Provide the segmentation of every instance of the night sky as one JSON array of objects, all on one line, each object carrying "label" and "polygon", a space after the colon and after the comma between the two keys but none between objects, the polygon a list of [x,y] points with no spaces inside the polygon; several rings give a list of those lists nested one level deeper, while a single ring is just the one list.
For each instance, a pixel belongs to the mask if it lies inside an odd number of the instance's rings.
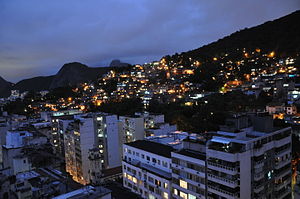
[{"label": "night sky", "polygon": [[207,1],[197,0],[84,0],[51,0],[47,1],[35,0],[0,0],[0,75],[7,80],[14,82],[26,78],[41,75],[54,75],[64,63],[76,61],[92,66],[106,66],[113,59],[117,59],[134,64],[148,62],[158,59],[165,55],[194,49],[223,37],[235,31],[281,17],[294,11],[300,9],[299,0],[211,0]]}]

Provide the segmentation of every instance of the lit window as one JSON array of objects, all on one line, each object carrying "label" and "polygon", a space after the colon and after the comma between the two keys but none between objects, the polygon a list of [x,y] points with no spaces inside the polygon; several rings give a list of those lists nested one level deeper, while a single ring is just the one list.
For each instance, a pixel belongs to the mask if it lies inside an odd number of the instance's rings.
[{"label": "lit window", "polygon": [[196,199],[196,196],[192,195],[193,194],[188,194],[188,199]]},{"label": "lit window", "polygon": [[187,189],[187,182],[182,180],[180,180],[180,187]]},{"label": "lit window", "polygon": [[102,117],[97,117],[97,121],[101,121],[102,119]]},{"label": "lit window", "polygon": [[156,197],[151,194],[149,194],[149,199],[156,199],[154,198]]},{"label": "lit window", "polygon": [[127,173],[127,178],[132,181],[132,176],[128,174]]},{"label": "lit window", "polygon": [[132,180],[134,183],[137,183],[137,180],[134,176]]},{"label": "lit window", "polygon": [[183,192],[180,192],[180,197],[184,199],[188,199],[187,194]]},{"label": "lit window", "polygon": [[167,189],[168,188],[168,184],[166,183],[164,183],[164,188]]},{"label": "lit window", "polygon": [[176,189],[174,189],[174,194],[177,195],[178,195],[178,190]]},{"label": "lit window", "polygon": [[164,199],[168,199],[168,193],[164,192],[163,193],[163,197]]}]

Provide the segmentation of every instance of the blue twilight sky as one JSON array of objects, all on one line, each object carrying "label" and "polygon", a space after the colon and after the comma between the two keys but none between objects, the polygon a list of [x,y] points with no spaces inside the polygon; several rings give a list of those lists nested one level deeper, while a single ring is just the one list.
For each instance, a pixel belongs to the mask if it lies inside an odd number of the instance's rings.
[{"label": "blue twilight sky", "polygon": [[76,61],[92,66],[105,66],[113,59],[117,59],[134,64],[148,62],[156,60],[165,55],[190,50],[211,42],[240,29],[257,25],[269,20],[275,19],[300,9],[300,0],[171,0],[50,0],[46,1],[38,0],[0,0],[0,76],[10,81],[15,82],[21,79],[41,75],[54,75],[64,63]]}]

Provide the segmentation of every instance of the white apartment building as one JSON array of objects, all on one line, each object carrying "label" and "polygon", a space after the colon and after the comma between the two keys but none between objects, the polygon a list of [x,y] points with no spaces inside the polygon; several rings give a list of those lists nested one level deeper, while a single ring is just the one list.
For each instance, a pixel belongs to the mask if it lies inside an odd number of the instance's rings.
[{"label": "white apartment building", "polygon": [[181,198],[190,199],[203,199],[207,198],[206,193],[207,186],[206,185],[206,157],[205,152],[206,148],[204,139],[199,139],[195,137],[191,138],[188,138],[183,141],[183,148],[179,150],[172,152],[172,198],[181,199]]},{"label": "white apartment building", "polygon": [[[196,199],[200,198],[217,199],[250,199],[254,198],[269,199],[286,199],[291,198],[291,127],[277,128],[273,127],[273,121],[270,116],[262,115],[258,114],[252,117],[253,126],[245,128],[246,122],[244,116],[234,118],[237,120],[243,120],[243,124],[241,129],[235,129],[231,126],[232,131],[219,131],[211,134],[206,137],[194,137],[190,136],[183,140],[183,147],[175,150],[170,148],[171,157],[167,161],[172,161],[171,166],[167,171],[169,173],[165,177],[161,175],[157,175],[157,180],[162,181],[169,182],[170,192],[166,192],[162,187],[158,186],[158,190],[154,189],[147,176],[143,177],[143,171],[150,172],[145,168],[149,165],[157,165],[157,161],[162,162],[164,156],[158,156],[163,150],[161,146],[156,143],[149,144],[149,141],[138,141],[124,145],[124,159],[123,164],[124,186],[145,198],[164,198],[163,192],[169,193],[167,198],[173,198]],[[154,166],[159,170],[164,167]],[[171,173],[172,182],[169,177]]]},{"label": "white apartment building", "polygon": [[[75,116],[74,121],[70,122],[64,134],[65,157],[66,163],[66,169],[72,176],[74,180],[82,184],[95,183],[100,181],[95,176],[101,177],[102,170],[98,170],[99,168],[103,169],[107,169],[121,166],[121,156],[119,146],[121,145],[120,140],[121,140],[118,129],[118,121],[117,116],[104,113],[94,113],[92,114],[86,114]],[[94,179],[97,182],[93,182]]]},{"label": "white apartment building", "polygon": [[238,198],[248,199],[255,198],[291,198],[291,189],[290,191],[291,179],[291,129],[289,127],[269,132],[259,132],[252,128],[243,129],[242,131],[237,133],[225,132],[219,132],[208,142],[206,151],[207,167],[208,198],[221,198],[223,197],[231,199]]},{"label": "white apartment building", "polygon": [[123,172],[123,186],[129,189],[133,192],[139,195],[143,198],[147,198],[151,199],[160,198],[167,199],[171,197],[171,185],[172,181],[171,168],[171,152],[175,150],[171,147],[163,144],[144,140],[139,140],[134,142],[123,144],[123,160],[122,164]]},{"label": "white apartment building", "polygon": [[144,118],[141,116],[121,116],[119,117],[120,125],[120,132],[123,136],[123,142],[126,143],[144,139],[145,135],[144,126]]}]

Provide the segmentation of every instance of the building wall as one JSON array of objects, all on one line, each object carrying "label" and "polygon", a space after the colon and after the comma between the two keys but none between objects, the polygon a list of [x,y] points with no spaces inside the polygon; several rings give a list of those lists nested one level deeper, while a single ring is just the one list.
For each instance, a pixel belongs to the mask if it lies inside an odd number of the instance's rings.
[{"label": "building wall", "polygon": [[120,141],[118,127],[118,123],[117,116],[115,115],[111,115],[106,117],[106,123],[107,143],[107,148],[108,160],[108,164],[107,164],[109,168],[113,168],[116,167],[121,166],[121,155],[119,145],[120,147],[119,139]]}]

